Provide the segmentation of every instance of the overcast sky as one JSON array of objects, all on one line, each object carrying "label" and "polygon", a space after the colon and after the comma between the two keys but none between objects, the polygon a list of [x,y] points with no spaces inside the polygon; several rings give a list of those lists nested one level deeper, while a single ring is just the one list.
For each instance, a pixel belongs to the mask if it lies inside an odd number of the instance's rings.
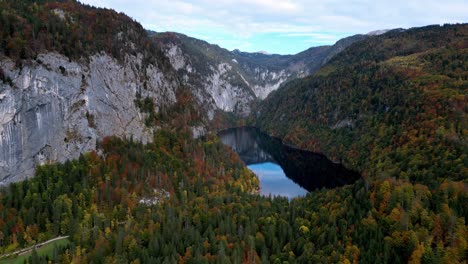
[{"label": "overcast sky", "polygon": [[407,28],[432,24],[457,23],[468,22],[468,0],[394,0],[390,1],[368,0],[211,0],[81,0],[81,2],[100,7],[112,8],[119,12],[123,12],[140,22],[144,27],[158,32],[171,31],[183,33],[221,46],[230,50],[237,48],[244,51],[266,51],[271,53],[288,54],[294,54],[313,46],[329,45],[344,37],[356,34],[361,34],[380,29]]}]

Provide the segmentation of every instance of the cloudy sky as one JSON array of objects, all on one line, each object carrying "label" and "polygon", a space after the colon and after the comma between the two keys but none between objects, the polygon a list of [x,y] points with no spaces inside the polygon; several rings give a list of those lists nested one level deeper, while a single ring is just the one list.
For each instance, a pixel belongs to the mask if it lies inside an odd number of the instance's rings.
[{"label": "cloudy sky", "polygon": [[125,13],[140,22],[145,28],[160,32],[171,31],[183,33],[221,46],[230,50],[237,48],[244,51],[266,51],[271,53],[288,54],[294,54],[313,46],[334,44],[340,38],[360,33],[361,34],[380,29],[405,28],[435,24],[468,22],[468,0],[393,0],[389,1],[371,0],[187,0],[81,0],[81,2],[96,6],[111,8]]}]

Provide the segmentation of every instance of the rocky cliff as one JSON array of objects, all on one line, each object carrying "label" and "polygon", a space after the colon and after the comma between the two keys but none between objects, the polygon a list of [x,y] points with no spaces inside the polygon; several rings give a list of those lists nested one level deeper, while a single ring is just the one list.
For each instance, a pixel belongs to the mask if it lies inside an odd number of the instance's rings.
[{"label": "rocky cliff", "polygon": [[230,51],[215,45],[177,33],[161,33],[149,32],[149,34],[169,59],[172,65],[177,71],[182,82],[191,89],[197,98],[199,103],[204,106],[211,117],[214,110],[221,110],[246,115],[250,113],[251,103],[257,100],[263,100],[273,91],[277,90],[282,84],[290,80],[306,76],[313,73],[329,60],[354,42],[364,39],[366,35],[358,35],[343,39],[332,46],[326,46],[314,47],[294,55],[285,55],[242,52],[238,50]]},{"label": "rocky cliff", "polygon": [[118,135],[124,137],[133,136],[136,140],[149,141],[153,130],[144,125],[144,116],[136,106],[134,99],[137,92],[154,100],[156,108],[175,102],[175,91],[178,85],[176,81],[167,80],[164,73],[157,65],[150,64],[143,69],[141,54],[135,56],[127,55],[123,63],[104,53],[97,54],[84,61],[74,61],[62,55],[50,52],[41,54],[27,66],[18,67],[6,57],[1,60],[2,69],[10,82],[0,83],[0,181],[4,183],[23,179],[33,174],[35,165],[75,158],[83,152],[95,149],[97,139],[110,135]]}]

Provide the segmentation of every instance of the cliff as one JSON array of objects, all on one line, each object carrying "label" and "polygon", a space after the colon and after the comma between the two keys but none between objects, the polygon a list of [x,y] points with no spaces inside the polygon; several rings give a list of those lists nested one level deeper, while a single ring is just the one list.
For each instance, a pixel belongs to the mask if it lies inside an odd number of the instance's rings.
[{"label": "cliff", "polygon": [[135,56],[127,55],[122,64],[112,57],[103,53],[96,54],[90,57],[88,62],[71,60],[60,54],[49,52],[40,55],[27,66],[17,67],[8,57],[1,60],[2,69],[10,81],[0,85],[0,181],[4,183],[14,180],[20,180],[33,175],[35,166],[49,162],[62,162],[68,159],[76,158],[83,152],[95,149],[96,140],[105,136],[114,135],[133,138],[145,142],[151,139],[153,129],[144,125],[144,116],[134,103],[136,92],[153,99],[157,109],[164,105],[176,102],[175,93],[177,82],[166,79],[164,72],[155,65],[150,64],[142,70],[148,78],[141,77],[142,61],[141,54]]}]

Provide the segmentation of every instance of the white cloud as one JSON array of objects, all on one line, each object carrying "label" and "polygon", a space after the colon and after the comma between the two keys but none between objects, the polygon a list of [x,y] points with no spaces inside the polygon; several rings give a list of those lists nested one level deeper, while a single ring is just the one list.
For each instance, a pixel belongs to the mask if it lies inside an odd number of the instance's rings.
[{"label": "white cloud", "polygon": [[251,4],[255,5],[260,8],[264,8],[267,10],[277,12],[296,12],[300,9],[300,5],[291,1],[287,1],[267,0],[244,0],[242,1],[238,1],[247,4]]},{"label": "white cloud", "polygon": [[82,0],[82,2],[115,9],[120,12],[124,12],[152,30],[161,31],[179,31],[193,36],[200,35],[206,35],[213,39],[220,35],[219,39],[233,43],[244,43],[243,46],[247,46],[246,41],[260,34],[276,33],[293,38],[306,37],[312,42],[332,44],[340,36],[367,32],[380,29],[403,28],[433,24],[460,22],[468,22],[468,2],[464,0],[384,0],[351,0],[347,1],[333,0],[185,0]]}]

